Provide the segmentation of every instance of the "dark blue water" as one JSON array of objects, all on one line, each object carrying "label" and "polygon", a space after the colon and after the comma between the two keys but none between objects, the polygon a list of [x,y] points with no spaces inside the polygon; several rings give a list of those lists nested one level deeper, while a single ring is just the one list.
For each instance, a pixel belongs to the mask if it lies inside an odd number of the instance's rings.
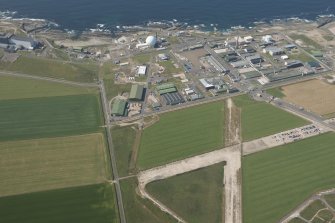
[{"label": "dark blue water", "polygon": [[99,23],[107,24],[112,27],[119,25],[134,25],[141,24],[149,20],[170,20],[175,19],[192,24],[198,24],[203,23],[207,25],[213,23],[225,28],[238,25],[248,25],[252,22],[265,19],[268,20],[277,18],[298,17],[309,19],[313,19],[320,14],[335,14],[335,0],[0,0],[0,11],[7,10],[18,11],[20,17],[39,18],[44,18],[60,24],[64,28],[79,30],[95,27]]}]

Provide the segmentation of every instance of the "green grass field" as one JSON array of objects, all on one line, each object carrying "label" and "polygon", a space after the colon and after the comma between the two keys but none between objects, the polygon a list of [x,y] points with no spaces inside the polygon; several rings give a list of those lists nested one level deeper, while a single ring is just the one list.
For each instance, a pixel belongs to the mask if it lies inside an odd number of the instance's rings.
[{"label": "green grass field", "polygon": [[132,148],[135,138],[136,132],[130,127],[118,127],[112,129],[112,133],[113,143],[114,148],[117,162],[117,165],[119,176],[127,176],[129,171],[129,163],[131,158]]},{"label": "green grass field", "polygon": [[335,187],[335,165],[334,161],[335,151],[334,147],[335,143],[335,133],[328,133],[297,142],[247,156],[242,158],[243,170],[243,215],[245,223],[257,223],[262,222],[273,223],[278,222],[280,218],[287,214],[316,192],[329,189]]},{"label": "green grass field", "polygon": [[0,62],[0,69],[10,71],[27,74],[40,76],[45,77],[51,77],[60,79],[64,79],[72,81],[83,82],[92,82],[96,80],[99,72],[99,68],[97,64],[89,63],[74,63],[64,62],[56,60],[42,59],[44,58],[31,57],[21,56],[18,60],[13,63],[8,63]]},{"label": "green grass field", "polygon": [[0,100],[16,99],[25,98],[47,97],[56,96],[76,95],[83,94],[93,94],[98,93],[98,88],[90,88],[78,87],[57,83],[46,81],[29,79],[25,78],[12,77],[8,76],[0,76]]},{"label": "green grass field", "polygon": [[217,223],[222,221],[222,203],[223,181],[223,164],[218,164],[212,166],[166,179],[154,182],[147,185],[147,191],[157,199],[175,212],[178,216],[182,217],[185,221],[195,223]]},{"label": "green grass field", "polygon": [[160,116],[160,120],[155,124],[144,130],[141,141],[138,160],[138,166],[142,169],[144,169],[160,165],[173,161],[182,159],[194,155],[203,153],[217,149],[222,148],[224,144],[224,104],[222,101],[214,103],[202,105],[190,108],[164,114]]},{"label": "green grass field", "polygon": [[137,181],[135,178],[129,178],[120,182],[122,191],[124,208],[125,208],[125,213],[127,222],[132,223],[177,223],[174,219],[167,214],[163,212],[157,207],[152,204],[149,200],[143,199],[136,193]]},{"label": "green grass field", "polygon": [[282,98],[286,96],[285,95],[282,91],[280,87],[275,87],[277,88],[273,88],[266,90],[267,93],[273,96],[278,98]]},{"label": "green grass field", "polygon": [[36,138],[80,134],[99,131],[102,121],[102,117],[100,109],[99,99],[97,95],[77,95],[73,96],[68,96],[26,99],[8,100],[4,100],[0,101],[0,141],[28,138]]},{"label": "green grass field", "polygon": [[0,143],[0,196],[5,196],[26,193],[35,191],[52,189],[97,183],[105,181],[107,177],[105,146],[104,138],[102,133],[67,137],[51,138],[28,140],[4,142]]},{"label": "green grass field", "polygon": [[12,223],[17,223],[21,222],[28,223],[67,223],[71,222],[90,223],[119,223],[118,219],[117,208],[115,204],[115,198],[113,185],[101,184],[99,185],[95,185],[62,189],[12,196],[0,198],[0,202],[1,222]]},{"label": "green grass field", "polygon": [[104,79],[104,81],[106,93],[108,100],[110,100],[117,96],[117,95],[128,92],[129,93],[131,89],[132,84],[115,84],[114,80],[112,79]]},{"label": "green grass field", "polygon": [[141,53],[143,54],[138,54],[133,57],[133,60],[138,63],[141,64],[145,64],[149,63],[152,58],[153,58],[154,54],[152,53]]},{"label": "green grass field", "polygon": [[258,102],[251,99],[246,95],[242,95],[234,98],[233,99],[236,105],[242,109],[242,135],[243,141],[248,141],[270,135],[287,130],[295,128],[301,126],[306,125],[310,123],[303,119],[284,111],[264,102]]},{"label": "green grass field", "polygon": [[172,62],[173,61],[169,60],[167,61],[163,61],[159,62],[159,65],[165,68],[164,73],[165,74],[177,74],[183,71],[182,70],[181,68],[176,68]]},{"label": "green grass field", "polygon": [[312,57],[305,53],[301,52],[302,53],[294,54],[293,53],[289,55],[289,58],[293,60],[300,60],[302,62],[309,62],[314,61],[316,60],[312,58]]}]

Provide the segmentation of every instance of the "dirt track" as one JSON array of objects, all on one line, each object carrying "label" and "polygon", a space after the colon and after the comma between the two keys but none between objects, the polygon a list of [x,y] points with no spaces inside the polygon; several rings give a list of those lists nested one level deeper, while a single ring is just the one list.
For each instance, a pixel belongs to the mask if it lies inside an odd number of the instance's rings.
[{"label": "dirt track", "polygon": [[[151,200],[153,199],[146,193],[145,188],[146,184],[154,181],[168,178],[177,175],[226,161],[227,163],[224,171],[225,193],[226,200],[225,203],[226,210],[225,217],[225,222],[241,223],[241,201],[240,197],[241,193],[241,188],[239,176],[241,165],[241,159],[240,145],[225,148],[183,160],[175,162],[148,170],[139,173],[138,177],[139,183],[139,190],[142,196]],[[167,213],[166,207],[160,206],[161,209]],[[167,212],[169,213],[174,217],[174,213]],[[159,203],[157,200],[155,203]]]}]

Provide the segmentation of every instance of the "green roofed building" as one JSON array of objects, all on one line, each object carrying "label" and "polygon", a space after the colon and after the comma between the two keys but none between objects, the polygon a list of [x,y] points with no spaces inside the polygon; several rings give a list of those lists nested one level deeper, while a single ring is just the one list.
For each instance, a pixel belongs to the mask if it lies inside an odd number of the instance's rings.
[{"label": "green roofed building", "polygon": [[165,83],[167,84],[163,84],[156,87],[157,90],[160,95],[164,94],[169,93],[177,92],[177,90],[175,86],[175,84],[171,83]]},{"label": "green roofed building", "polygon": [[157,90],[160,91],[165,89],[174,88],[175,88],[175,85],[172,83],[165,83],[167,84],[163,84],[156,87]]},{"label": "green roofed building", "polygon": [[143,98],[144,86],[142,85],[132,85],[129,98],[131,100],[142,100]]},{"label": "green roofed building", "polygon": [[312,50],[311,53],[314,57],[323,57],[323,53],[320,51],[316,50]]},{"label": "green roofed building", "polygon": [[177,89],[174,87],[170,88],[169,88],[161,90],[158,91],[160,95],[168,93],[172,93],[177,92]]},{"label": "green roofed building", "polygon": [[111,113],[113,114],[111,115],[118,116],[125,116],[126,112],[127,102],[124,100],[116,99],[114,103],[113,104]]}]

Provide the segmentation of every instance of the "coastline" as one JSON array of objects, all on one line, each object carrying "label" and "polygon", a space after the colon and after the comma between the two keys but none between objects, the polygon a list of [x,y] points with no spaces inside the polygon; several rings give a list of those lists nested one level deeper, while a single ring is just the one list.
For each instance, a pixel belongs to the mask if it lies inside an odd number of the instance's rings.
[{"label": "coastline", "polygon": [[0,21],[21,21],[40,22],[45,24],[49,28],[64,31],[71,35],[76,35],[82,33],[97,33],[110,34],[131,32],[138,31],[146,31],[152,29],[160,29],[177,28],[183,30],[198,30],[204,32],[215,32],[228,33],[237,30],[249,30],[264,26],[288,23],[292,22],[299,23],[310,23],[317,22],[318,19],[325,16],[335,17],[334,14],[327,14],[311,15],[302,13],[303,16],[294,16],[284,17],[275,16],[272,18],[265,18],[247,22],[244,24],[234,24],[229,27],[224,27],[218,23],[204,24],[206,23],[191,23],[184,21],[179,21],[175,19],[157,21],[153,20],[143,21],[138,24],[126,25],[113,25],[100,23],[93,27],[87,27],[84,29],[72,29],[56,22],[57,21],[51,21],[44,18],[36,18],[22,17],[18,11],[12,11],[7,10],[3,11],[0,11]]}]

